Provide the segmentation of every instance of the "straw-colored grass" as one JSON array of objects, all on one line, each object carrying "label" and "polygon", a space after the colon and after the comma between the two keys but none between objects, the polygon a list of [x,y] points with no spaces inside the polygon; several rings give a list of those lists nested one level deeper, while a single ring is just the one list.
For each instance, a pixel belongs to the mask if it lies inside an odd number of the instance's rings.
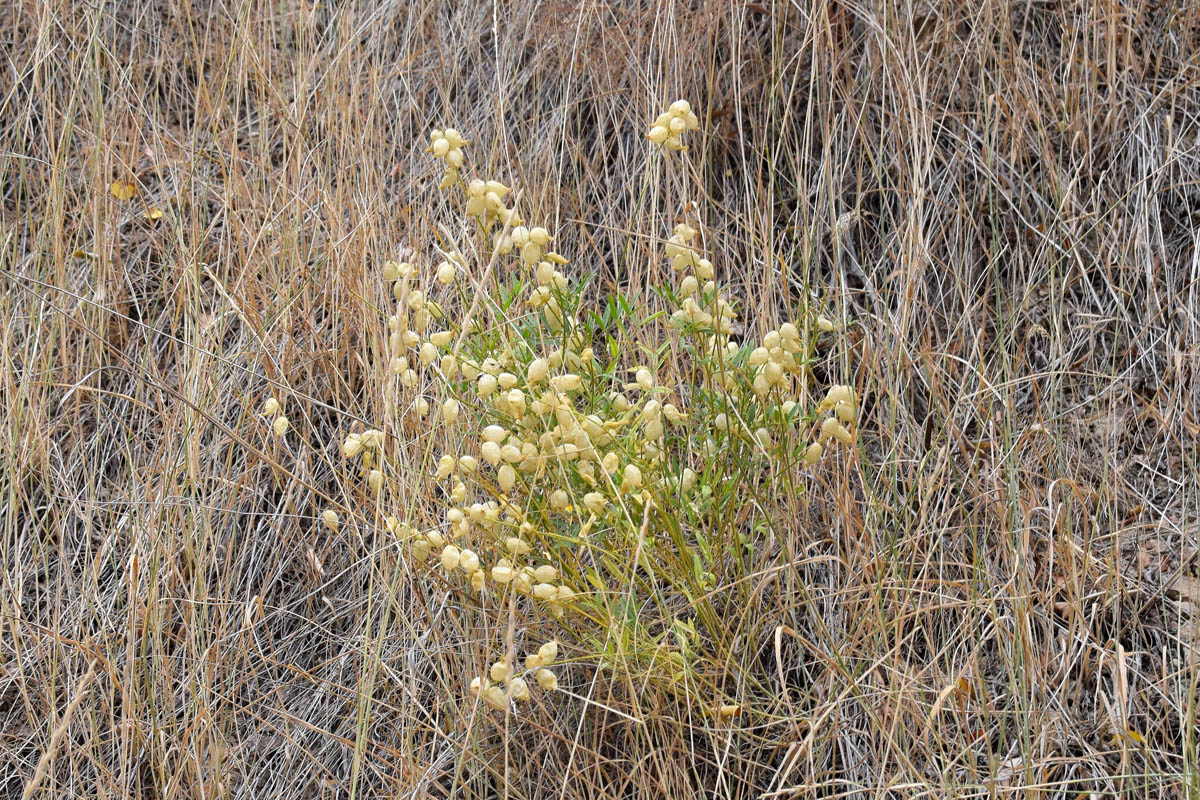
[{"label": "straw-colored grass", "polygon": [[[1196,579],[1200,386],[1200,9],[1188,0],[1161,2],[542,2],[13,2],[0,4],[0,402],[0,795],[55,798],[616,797],[912,798],[1200,797],[1195,709],[1200,678],[1200,580]],[[819,353],[812,389],[852,381],[863,401],[857,452],[823,460],[795,500],[750,520],[743,578],[720,586],[729,694],[748,711],[725,721],[623,678],[564,636],[561,688],[510,717],[477,709],[464,688],[494,657],[494,634],[463,593],[409,560],[375,523],[322,527],[317,515],[363,497],[337,450],[344,434],[387,414],[379,265],[411,250],[426,268],[461,221],[437,187],[441,166],[423,152],[431,128],[449,124],[469,135],[471,170],[519,189],[523,215],[555,231],[572,279],[591,279],[594,296],[659,307],[663,240],[678,220],[694,219],[752,338],[810,307],[847,324]],[[703,131],[665,167],[643,136],[648,122],[677,96],[693,102]],[[294,433],[277,439],[257,409],[271,392],[283,399]],[[427,479],[413,471],[408,511],[432,502]],[[421,429],[388,432],[424,448]]]}]

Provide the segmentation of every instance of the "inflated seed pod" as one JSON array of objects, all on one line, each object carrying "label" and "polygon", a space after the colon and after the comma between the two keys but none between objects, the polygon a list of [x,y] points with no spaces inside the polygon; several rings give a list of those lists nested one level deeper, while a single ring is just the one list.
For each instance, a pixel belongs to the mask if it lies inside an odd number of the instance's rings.
[{"label": "inflated seed pod", "polygon": [[505,560],[503,559],[492,567],[491,574],[494,581],[501,584],[506,584],[512,581],[515,577],[516,573],[512,566]]},{"label": "inflated seed pod", "polygon": [[551,583],[558,577],[558,571],[553,565],[545,564],[537,567],[534,571],[534,579],[539,583]]},{"label": "inflated seed pod", "polygon": [[370,470],[368,477],[368,484],[372,491],[377,492],[381,491],[384,479],[382,472],[377,469]]},{"label": "inflated seed pod", "polygon": [[261,413],[265,416],[273,416],[280,410],[280,404],[276,397],[271,396],[265,400]]},{"label": "inflated seed pod", "polygon": [[540,688],[546,691],[555,691],[558,687],[558,681],[555,673],[548,669],[544,668],[539,668],[535,674],[535,678]]},{"label": "inflated seed pod", "polygon": [[508,685],[508,696],[515,701],[528,701],[531,695],[526,682],[523,678],[517,677],[511,679]]},{"label": "inflated seed pod", "polygon": [[539,599],[546,601],[555,599],[557,592],[557,587],[549,583],[538,583],[533,586],[532,591],[533,595]]},{"label": "inflated seed pod", "polygon": [[538,650],[538,659],[542,665],[549,665],[554,663],[558,656],[558,645],[557,640],[552,640],[542,645]]},{"label": "inflated seed pod", "polygon": [[324,526],[330,530],[335,532],[338,530],[339,520],[337,513],[331,509],[328,509],[321,513],[321,519]]},{"label": "inflated seed pod", "polygon": [[499,686],[493,685],[487,687],[483,690],[481,695],[483,700],[489,705],[498,710],[503,710],[507,708],[507,699],[503,689]]},{"label": "inflated seed pod", "polygon": [[508,537],[505,541],[505,546],[508,551],[516,556],[525,555],[531,552],[531,546],[520,538],[514,536]]},{"label": "inflated seed pod", "polygon": [[501,462],[501,446],[495,442],[489,441],[485,441],[481,446],[480,451],[481,457],[490,465],[495,466]]},{"label": "inflated seed pod", "polygon": [[448,571],[452,571],[458,566],[460,557],[460,551],[455,545],[446,545],[442,551],[440,557],[441,563],[444,569]]},{"label": "inflated seed pod", "polygon": [[289,422],[286,416],[281,415],[276,417],[272,424],[273,433],[278,437],[283,437],[287,432],[289,428]]},{"label": "inflated seed pod", "polygon": [[473,550],[465,549],[461,551],[458,563],[458,567],[463,571],[469,574],[478,570],[480,561],[478,556]]}]

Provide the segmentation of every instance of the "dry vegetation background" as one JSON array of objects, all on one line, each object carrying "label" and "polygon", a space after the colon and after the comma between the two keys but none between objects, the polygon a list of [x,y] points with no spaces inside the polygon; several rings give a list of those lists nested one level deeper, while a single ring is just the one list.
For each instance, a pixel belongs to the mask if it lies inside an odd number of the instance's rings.
[{"label": "dry vegetation background", "polygon": [[[1195,718],[1198,679],[1197,436],[1200,431],[1200,10],[1191,0],[910,2],[439,2],[14,2],[0,9],[0,404],[0,796],[157,798],[482,797],[1193,797],[1200,793]],[[748,712],[723,723],[603,674],[579,651],[559,694],[514,719],[474,715],[462,689],[487,656],[478,620],[447,585],[410,571],[401,551],[366,523],[333,533],[314,523],[325,497],[353,498],[360,489],[339,483],[337,444],[353,422],[379,413],[380,263],[410,246],[428,267],[435,230],[455,219],[436,188],[439,165],[422,153],[430,127],[451,123],[470,137],[469,171],[522,188],[524,216],[556,230],[573,274],[638,300],[663,279],[661,241],[689,203],[752,331],[766,330],[807,299],[848,323],[821,358],[812,392],[847,378],[865,399],[860,459],[823,463],[786,535],[761,541],[723,645],[759,683],[730,690]],[[646,122],[677,96],[698,108],[704,130],[633,214],[647,171]],[[317,446],[272,438],[255,408],[273,390]],[[132,181],[133,199],[113,197],[113,181]]]}]

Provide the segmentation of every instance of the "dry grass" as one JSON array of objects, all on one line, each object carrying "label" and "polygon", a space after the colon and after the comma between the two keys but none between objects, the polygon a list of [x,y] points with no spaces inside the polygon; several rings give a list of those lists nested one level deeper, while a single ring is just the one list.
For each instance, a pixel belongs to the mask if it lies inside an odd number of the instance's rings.
[{"label": "dry grass", "polygon": [[[51,797],[955,797],[1193,797],[1200,794],[1195,717],[1200,647],[1196,562],[1200,399],[1200,9],[1192,2],[739,2],[505,3],[29,2],[4,3],[0,95],[0,357],[4,422],[0,458],[0,794]],[[359,489],[338,480],[336,443],[354,421],[381,418],[378,263],[408,246],[431,257],[438,224],[452,219],[436,191],[438,165],[420,152],[432,125],[452,124],[473,138],[472,169],[522,187],[527,218],[551,222],[575,274],[642,300],[660,279],[659,240],[692,201],[750,327],[764,329],[804,302],[852,321],[845,338],[823,355],[818,381],[852,378],[866,400],[862,458],[825,464],[785,523],[761,537],[748,578],[726,592],[729,693],[749,711],[722,724],[596,669],[596,655],[573,650],[562,697],[513,720],[475,716],[461,689],[488,657],[491,636],[458,593],[415,572],[373,526],[326,532],[313,519],[328,502],[354,506]],[[646,121],[677,96],[702,110],[706,134],[646,199]],[[272,387],[324,448],[273,439],[253,409]],[[115,179],[137,184],[130,202],[108,192]]]}]

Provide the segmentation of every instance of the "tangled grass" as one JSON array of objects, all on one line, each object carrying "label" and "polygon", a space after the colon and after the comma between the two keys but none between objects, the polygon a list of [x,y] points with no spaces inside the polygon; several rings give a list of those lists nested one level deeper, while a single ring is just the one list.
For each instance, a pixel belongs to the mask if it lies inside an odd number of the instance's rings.
[{"label": "tangled grass", "polygon": [[[0,7],[7,38],[0,82],[0,400],[6,413],[0,455],[0,792],[6,796],[201,797],[1195,797],[1199,792],[1195,706],[1200,665],[1200,581],[1196,578],[1200,307],[1200,10],[1186,2],[585,3],[13,3]],[[550,618],[481,615],[476,596],[412,557],[341,452],[347,432],[382,428],[401,460],[390,495],[407,519],[445,513],[432,468],[454,436],[395,410],[403,391],[389,365],[387,261],[415,263],[427,278],[469,230],[427,148],[431,128],[464,132],[474,173],[515,188],[522,216],[544,225],[571,263],[558,267],[620,344],[642,341],[626,322],[674,313],[666,236],[681,221],[695,227],[738,316],[731,335],[750,345],[804,313],[840,324],[817,342],[795,402],[807,413],[833,384],[851,383],[859,400],[854,442],[804,471],[802,492],[733,479],[717,486],[747,512],[721,521],[733,537],[691,601],[625,609],[629,623],[607,651]],[[487,672],[511,633],[537,645],[557,636],[556,688],[504,712],[474,701],[467,685]],[[647,125],[677,96],[691,99],[700,124],[685,150],[655,161]],[[696,698],[655,677],[689,651],[723,654],[681,684],[707,690]],[[288,429],[260,412],[274,395]]]}]

